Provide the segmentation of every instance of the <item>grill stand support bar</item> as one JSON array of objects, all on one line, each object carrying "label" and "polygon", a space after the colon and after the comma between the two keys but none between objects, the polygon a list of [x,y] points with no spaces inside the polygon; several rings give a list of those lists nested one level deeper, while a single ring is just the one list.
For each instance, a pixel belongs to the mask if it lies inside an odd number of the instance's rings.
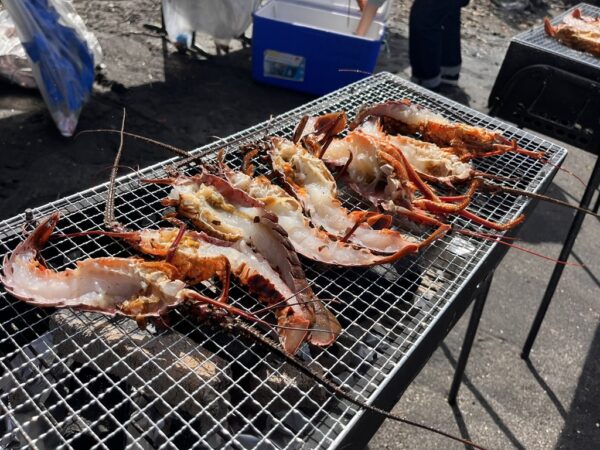
[{"label": "grill stand support bar", "polygon": [[457,364],[454,377],[448,396],[448,403],[455,407],[457,394],[461,384],[466,366],[478,327],[480,320],[486,301],[493,277],[493,271],[478,288],[478,290],[469,322],[465,335],[459,358]]},{"label": "grill stand support bar", "polygon": [[[557,263],[555,267],[536,315],[533,322],[521,354],[521,358],[527,360],[529,356],[534,343],[558,284],[565,266]],[[585,217],[585,213],[578,211],[573,220],[566,239],[559,257],[559,261],[566,261],[569,256]],[[600,157],[598,157],[579,206],[588,209],[595,191],[597,190],[600,183]],[[597,200],[594,209],[597,212],[600,200]]]}]

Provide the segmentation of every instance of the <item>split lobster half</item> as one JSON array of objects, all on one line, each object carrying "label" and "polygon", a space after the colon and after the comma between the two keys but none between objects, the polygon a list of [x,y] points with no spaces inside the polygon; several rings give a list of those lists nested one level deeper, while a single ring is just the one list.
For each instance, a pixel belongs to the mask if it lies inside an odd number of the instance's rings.
[{"label": "split lobster half", "polygon": [[[440,227],[443,223],[438,217],[453,214],[459,215],[490,228],[497,230],[510,229],[523,221],[523,216],[506,223],[496,223],[478,216],[467,210],[473,195],[480,186],[480,180],[472,179],[467,192],[463,195],[448,197],[439,196],[423,179],[418,172],[441,173],[447,177],[451,170],[459,170],[462,178],[471,177],[470,168],[455,155],[447,153],[444,158],[432,151],[433,144],[411,141],[407,142],[402,139],[388,139],[379,126],[377,118],[364,119],[363,125],[357,127],[343,138],[320,137],[317,131],[309,135],[297,130],[295,136],[303,141],[306,147],[325,161],[333,168],[338,168],[338,175],[354,190],[374,205],[394,214],[402,216],[417,222]],[[407,153],[417,162],[418,171],[408,158]],[[327,121],[334,120],[328,116]]]},{"label": "split lobster half", "polygon": [[268,304],[277,304],[283,302],[277,317],[283,331],[286,348],[295,351],[305,339],[313,345],[322,346],[332,345],[342,328],[335,317],[316,297],[307,281],[297,256],[285,230],[277,222],[277,218],[263,209],[263,203],[237,188],[221,177],[204,172],[198,176],[145,180],[152,183],[171,185],[172,189],[167,199],[162,202],[166,206],[174,206],[180,216],[191,221],[197,228],[216,238],[230,242],[230,244],[256,253],[257,260],[264,270],[270,269],[270,276],[266,279],[276,284],[281,295],[268,299]]},{"label": "split lobster half", "polygon": [[[205,277],[196,270],[202,267],[192,264],[199,255],[194,252],[199,241],[209,245],[220,245],[198,234],[177,230],[136,233],[132,232],[115,233],[107,232],[129,240],[138,248],[172,259],[172,262],[147,262],[139,258],[92,258],[77,262],[76,269],[67,269],[59,272],[46,267],[39,259],[40,252],[52,234],[59,220],[59,214],[55,213],[41,222],[38,227],[5,258],[0,279],[9,293],[23,301],[39,307],[70,307],[78,310],[99,312],[110,315],[122,315],[143,322],[149,317],[162,317],[170,310],[178,306],[185,306],[196,319],[208,321],[226,331],[243,335],[278,353],[305,374],[337,396],[359,407],[399,422],[435,433],[482,450],[483,448],[467,440],[387,412],[358,399],[293,356],[286,346],[282,350],[274,342],[243,322],[239,318],[265,324],[258,318],[226,303],[226,288],[219,300],[213,300],[189,289],[181,278],[186,276],[197,281]],[[183,272],[177,267],[180,261],[185,268]],[[217,250],[216,260],[221,260],[221,253]],[[200,257],[204,260],[207,256],[203,251]]]},{"label": "split lobster half", "polygon": [[456,155],[462,161],[468,161],[474,158],[495,156],[510,152],[516,152],[533,158],[540,159],[544,156],[543,152],[530,151],[519,147],[515,140],[511,141],[498,132],[481,127],[451,121],[439,114],[409,100],[405,99],[384,102],[380,104],[363,106],[357,113],[355,120],[350,125],[350,129],[357,128],[368,116],[382,118],[386,131],[399,132],[403,134],[419,134],[423,141],[435,144]]},{"label": "split lobster half", "polygon": [[9,293],[21,300],[39,307],[68,307],[85,311],[95,311],[110,315],[121,315],[141,321],[149,317],[160,317],[172,309],[184,303],[200,303],[211,304],[215,301],[203,296],[187,287],[177,267],[165,261],[149,262],[139,258],[121,258],[115,257],[91,258],[77,262],[77,267],[57,272],[47,267],[39,258],[39,253],[52,234],[59,220],[59,214],[55,213],[41,222],[39,226],[4,259],[2,272],[0,279]]}]

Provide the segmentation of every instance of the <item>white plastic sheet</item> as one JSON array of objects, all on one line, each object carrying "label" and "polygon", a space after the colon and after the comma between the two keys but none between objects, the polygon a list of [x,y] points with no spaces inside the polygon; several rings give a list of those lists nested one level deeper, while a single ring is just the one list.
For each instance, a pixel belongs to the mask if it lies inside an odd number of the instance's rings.
[{"label": "white plastic sheet", "polygon": [[26,88],[35,88],[36,85],[30,64],[24,49],[18,37],[15,25],[7,11],[0,11],[0,77]]},{"label": "white plastic sheet", "polygon": [[226,44],[233,38],[239,37],[250,26],[252,15],[262,0],[162,0],[165,25],[169,37],[172,41],[190,47],[192,32],[199,31],[212,36],[218,43]]}]

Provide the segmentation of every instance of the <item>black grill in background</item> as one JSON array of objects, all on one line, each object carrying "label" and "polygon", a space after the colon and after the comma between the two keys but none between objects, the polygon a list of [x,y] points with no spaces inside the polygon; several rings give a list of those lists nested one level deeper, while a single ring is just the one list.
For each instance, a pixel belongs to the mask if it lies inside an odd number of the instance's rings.
[{"label": "black grill in background", "polygon": [[[600,59],[590,54],[573,49],[546,35],[543,24],[516,36],[512,40],[489,98],[490,114],[509,120],[517,124],[543,133],[591,152],[597,153],[600,146]],[[600,15],[600,8],[585,3],[581,3],[553,19],[553,25],[557,25],[576,8],[580,9],[584,15],[595,17]]]},{"label": "black grill in background", "polygon": [[[519,126],[535,130],[600,156],[600,58],[585,52],[573,49],[546,35],[545,26],[541,25],[513,37],[489,98],[490,114],[509,120]],[[564,266],[556,264],[521,354],[522,358],[527,359],[561,276]],[[578,212],[573,220],[558,260],[567,260],[585,216],[583,212]],[[595,191],[600,184],[600,157],[595,165],[579,206],[588,210]],[[585,16],[600,17],[600,7],[580,3],[552,20],[553,25],[559,25],[565,16],[569,15],[578,7]],[[597,212],[600,205],[600,196],[592,209]]]}]

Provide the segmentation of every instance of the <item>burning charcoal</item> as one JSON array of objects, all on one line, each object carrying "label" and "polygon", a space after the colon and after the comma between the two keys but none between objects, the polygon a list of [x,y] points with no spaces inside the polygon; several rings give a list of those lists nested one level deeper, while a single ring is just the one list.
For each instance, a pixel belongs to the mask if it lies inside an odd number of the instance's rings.
[{"label": "burning charcoal", "polygon": [[[52,341],[47,333],[28,344],[9,361],[10,375],[6,374],[0,378],[0,391],[3,397],[2,401],[7,402],[12,414],[6,417],[2,426],[8,430],[13,430],[12,436],[5,433],[0,443],[0,448],[15,448],[28,445],[28,437],[35,437],[44,436],[36,444],[36,448],[43,449],[55,449],[60,443],[60,439],[54,430],[60,429],[58,418],[54,415],[55,409],[52,414],[40,415],[41,405],[45,404],[51,396],[52,388],[56,382],[55,376],[45,369],[53,363],[53,357],[47,351]],[[16,423],[20,424],[21,428],[17,427]],[[40,372],[44,375],[38,377]]]},{"label": "burning charcoal", "polygon": [[[200,445],[199,448],[225,448],[225,441],[218,429],[207,432],[212,420],[204,415],[200,415],[193,418],[182,411],[178,414],[171,412],[169,407],[161,402],[138,394],[133,400],[139,410],[134,412],[128,427],[128,431],[140,448],[144,450],[163,448],[190,448],[198,446],[200,436],[205,446]],[[226,428],[228,423],[221,421]]]},{"label": "burning charcoal", "polygon": [[[167,412],[177,409],[195,417],[203,411],[218,421],[224,418],[227,412],[228,395],[218,396],[227,387],[230,374],[225,368],[226,362],[201,347],[185,336],[175,332],[154,336],[140,329],[134,321],[127,320],[117,322],[107,320],[105,316],[93,313],[75,313],[69,310],[59,310],[50,317],[50,325],[56,352],[60,357],[71,358],[76,362],[91,369],[105,372],[112,376],[125,381],[138,394],[161,399],[157,404],[162,404]],[[206,423],[207,428],[213,427],[214,422],[210,420]]]},{"label": "burning charcoal", "polygon": [[67,439],[74,438],[72,443],[74,448],[91,448],[96,443],[97,439],[88,431],[94,427],[94,421],[79,417],[74,417],[64,423],[59,429],[63,437]]},{"label": "burning charcoal", "polygon": [[[302,444],[296,446],[290,443],[291,435],[299,432],[306,427],[317,409],[333,396],[328,391],[319,385],[312,379],[291,365],[273,356],[267,356],[264,363],[259,366],[250,380],[250,385],[248,389],[252,391],[253,404],[247,404],[251,409],[244,414],[255,418],[255,425],[260,429],[269,431],[269,438],[283,447],[296,448],[301,448]],[[322,376],[324,375],[323,371],[317,364],[309,364],[313,371]]]}]

